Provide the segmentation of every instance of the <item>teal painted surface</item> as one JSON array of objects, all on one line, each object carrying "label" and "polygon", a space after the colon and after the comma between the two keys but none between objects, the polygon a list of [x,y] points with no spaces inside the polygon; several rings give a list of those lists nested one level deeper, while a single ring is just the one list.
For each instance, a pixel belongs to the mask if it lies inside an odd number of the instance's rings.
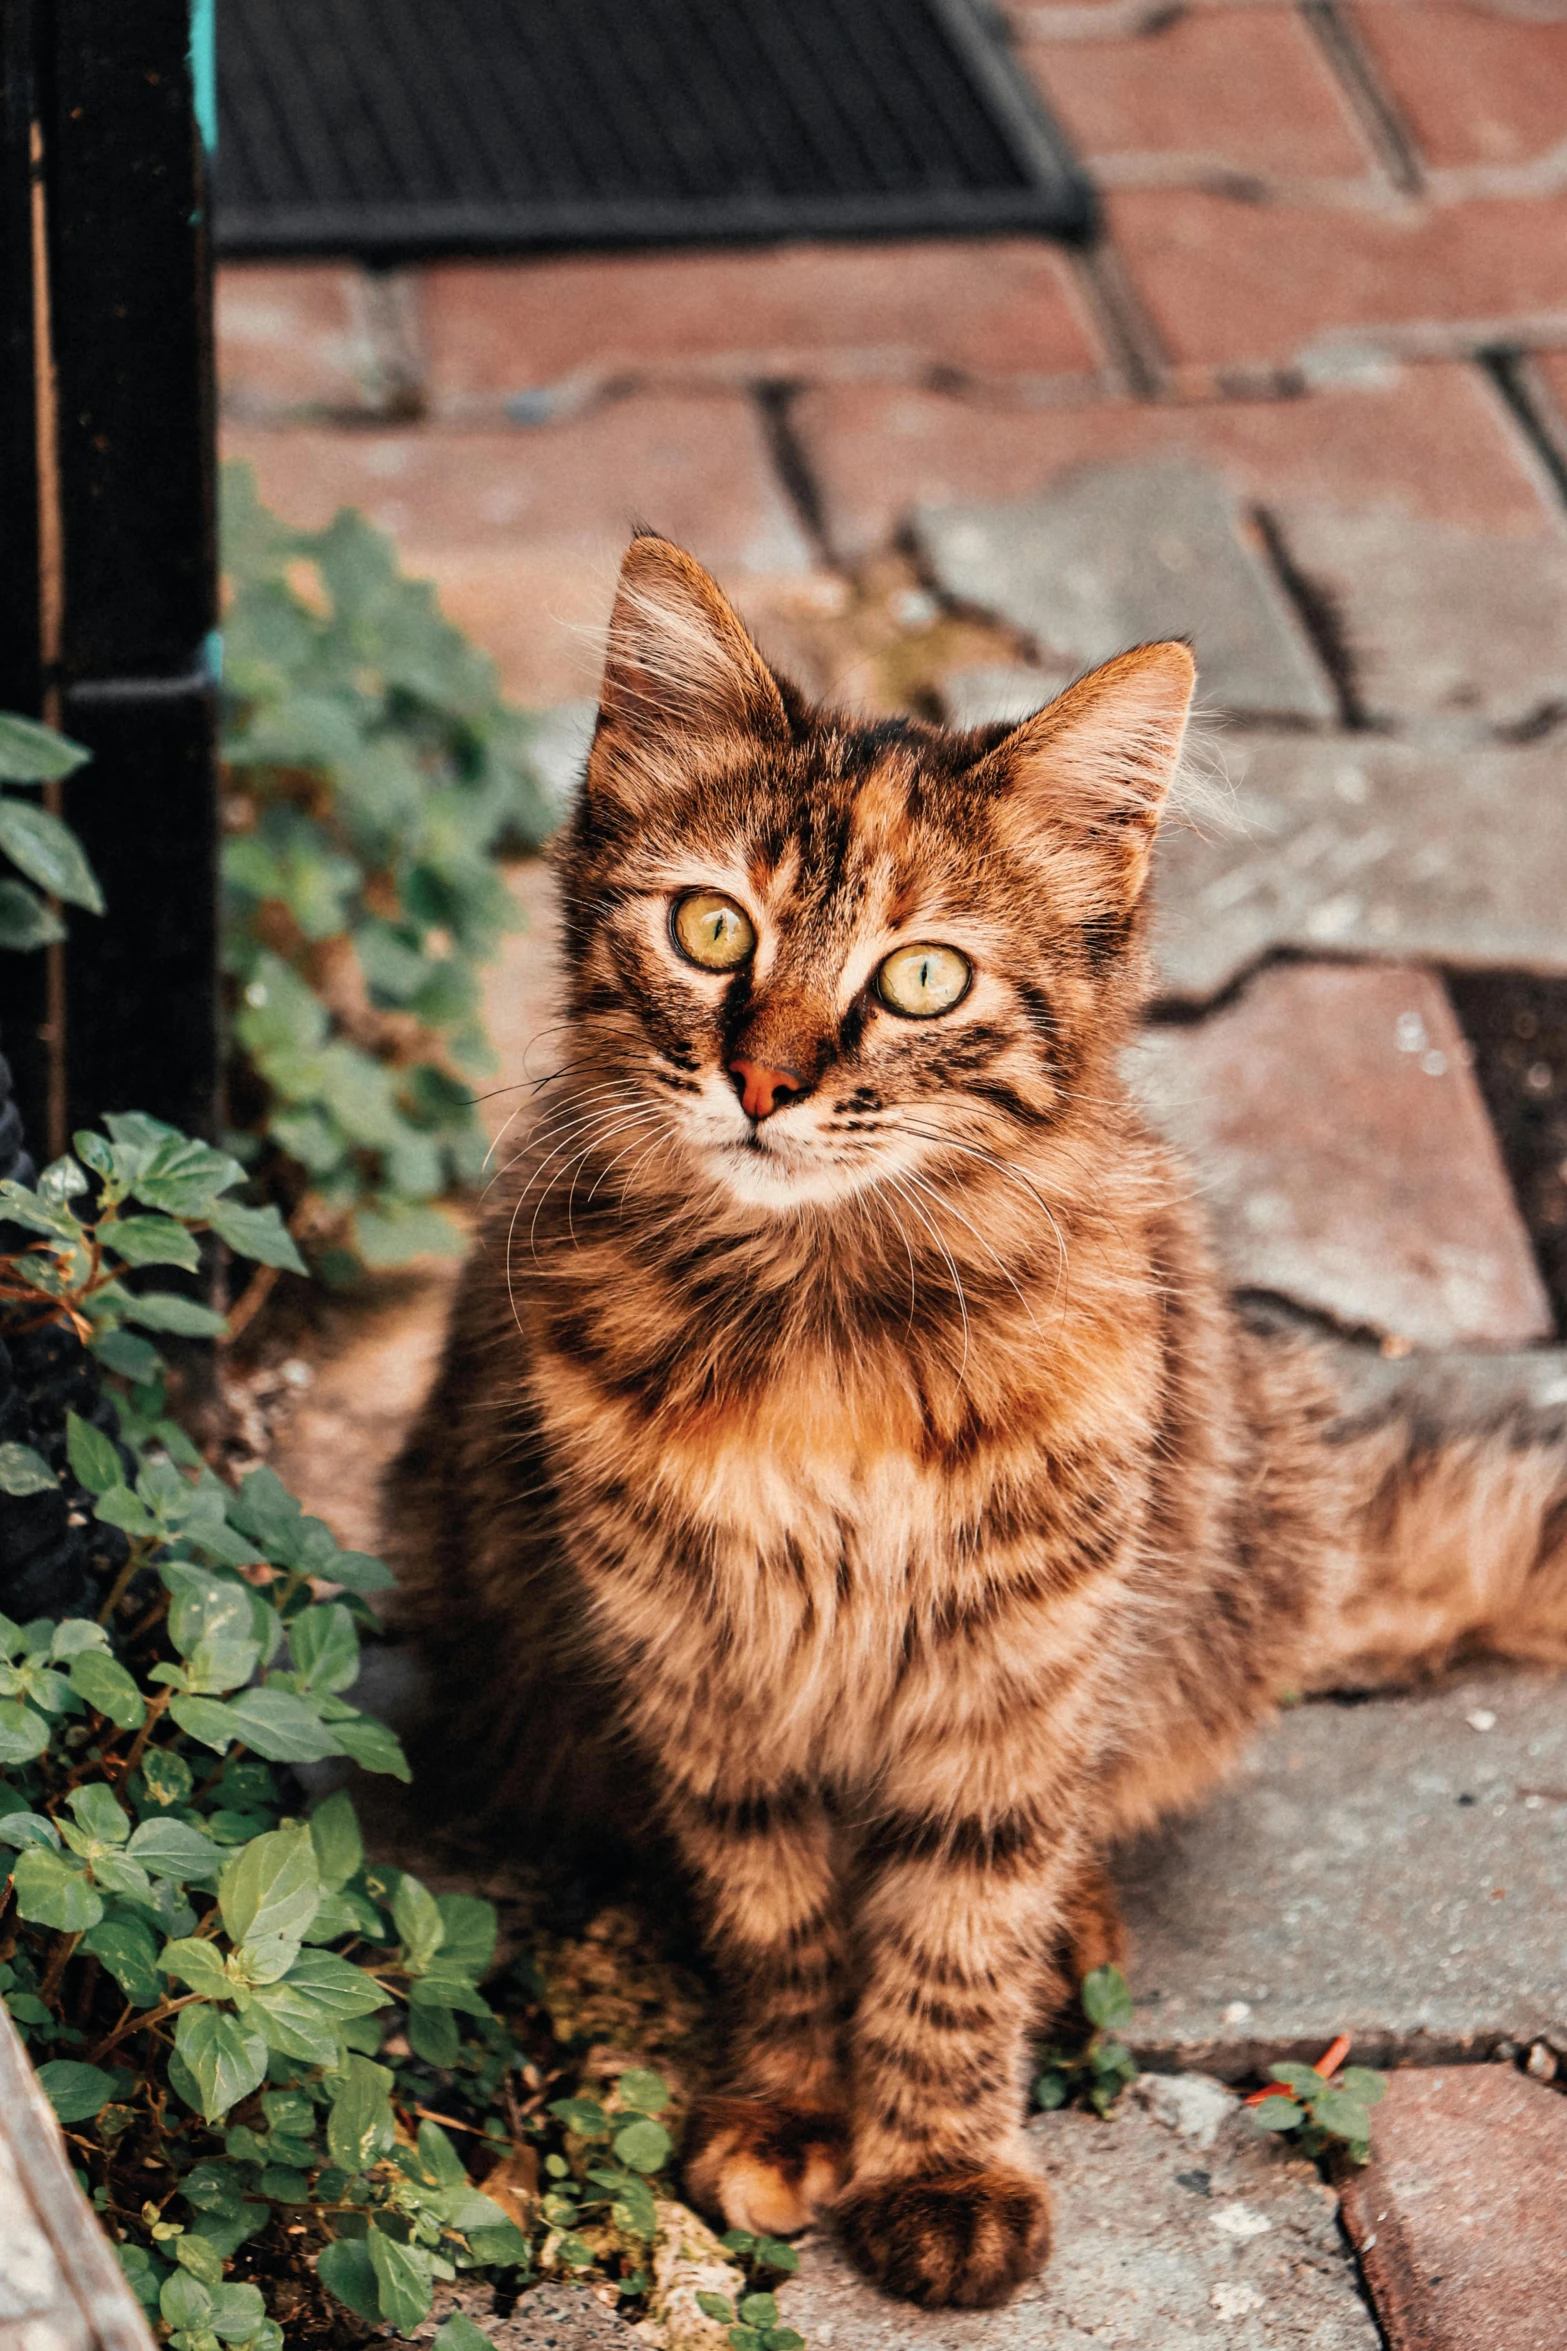
[{"label": "teal painted surface", "polygon": [[216,0],[192,0],[190,45],[189,52],[196,117],[204,145],[209,154],[216,149],[218,130],[215,19]]}]

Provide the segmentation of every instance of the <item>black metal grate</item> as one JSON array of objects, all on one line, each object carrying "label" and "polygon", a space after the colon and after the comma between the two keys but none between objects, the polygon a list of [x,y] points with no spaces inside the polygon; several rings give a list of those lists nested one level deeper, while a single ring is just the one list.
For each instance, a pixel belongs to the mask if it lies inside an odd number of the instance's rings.
[{"label": "black metal grate", "polygon": [[1081,236],[1090,224],[1091,198],[1055,131],[973,0],[219,0],[220,135],[216,186],[217,245],[225,253],[353,253],[374,256],[817,236],[1030,230]]}]

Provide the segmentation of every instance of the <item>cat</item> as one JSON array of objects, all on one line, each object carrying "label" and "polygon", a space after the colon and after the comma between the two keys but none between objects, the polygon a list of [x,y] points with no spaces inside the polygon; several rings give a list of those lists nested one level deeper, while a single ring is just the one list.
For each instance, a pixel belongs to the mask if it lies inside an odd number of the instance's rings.
[{"label": "cat", "polygon": [[586,1839],[647,1807],[677,1848],[735,2012],[726,2079],[692,2110],[683,2153],[688,2192],[723,2224],[781,2235],[823,2213],[883,2288],[927,2305],[999,2303],[1047,2257],[1050,2207],[1022,2137],[1030,2039],[1091,1967],[1125,1952],[1102,1857],[1213,1782],[1285,1687],[1387,1680],[1482,1645],[1553,1663],[1567,1659],[1567,1432],[1559,1419],[1438,1440],[1392,1410],[1345,1422],[1309,1348],[1248,1327],[1229,1303],[1185,1169],[1139,1122],[1118,1067],[1145,996],[1149,858],[1181,749],[1195,670],[1184,644],[1147,644],[1106,663],[1023,724],[964,733],[817,710],[770,668],[712,578],[671,543],[641,534],[624,558],[585,789],[558,852],[565,927],[566,1062],[491,1201],[430,1397],[390,1481],[388,1545],[432,1693],[426,1748],[521,1829],[546,1819]]}]

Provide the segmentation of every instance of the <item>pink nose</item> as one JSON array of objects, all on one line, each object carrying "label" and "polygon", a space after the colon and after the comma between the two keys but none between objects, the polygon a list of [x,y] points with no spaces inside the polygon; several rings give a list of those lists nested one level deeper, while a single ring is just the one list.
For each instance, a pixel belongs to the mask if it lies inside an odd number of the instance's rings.
[{"label": "pink nose", "polygon": [[778,1105],[780,1097],[799,1092],[801,1080],[790,1070],[772,1068],[737,1057],[727,1066],[735,1081],[743,1109],[750,1118],[761,1119],[770,1116]]}]

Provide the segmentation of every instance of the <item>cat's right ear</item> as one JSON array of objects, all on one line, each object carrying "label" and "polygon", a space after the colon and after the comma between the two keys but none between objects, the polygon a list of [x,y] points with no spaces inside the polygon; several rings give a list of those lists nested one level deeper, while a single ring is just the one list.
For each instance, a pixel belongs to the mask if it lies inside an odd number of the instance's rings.
[{"label": "cat's right ear", "polygon": [[696,745],[733,737],[789,740],[789,725],[780,689],[744,625],[711,576],[687,553],[662,538],[647,533],[633,539],[622,564],[610,625],[598,727],[588,773],[588,791],[634,801],[673,778],[680,754]]}]

